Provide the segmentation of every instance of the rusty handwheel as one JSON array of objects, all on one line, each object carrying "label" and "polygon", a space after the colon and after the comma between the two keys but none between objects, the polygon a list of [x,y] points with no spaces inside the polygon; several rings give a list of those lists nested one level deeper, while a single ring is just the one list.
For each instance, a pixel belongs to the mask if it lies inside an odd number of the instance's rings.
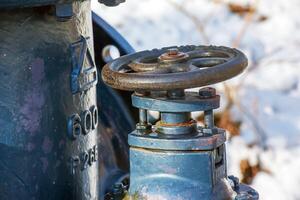
[{"label": "rusty handwheel", "polygon": [[232,78],[242,72],[247,67],[247,58],[243,53],[236,49],[220,46],[222,47],[212,46],[182,46],[178,47],[168,47],[160,49],[156,49],[149,51],[143,51],[118,58],[105,66],[102,71],[102,77],[105,82],[112,87],[117,89],[133,91],[164,91],[178,89],[182,89],[198,87],[212,84]]}]

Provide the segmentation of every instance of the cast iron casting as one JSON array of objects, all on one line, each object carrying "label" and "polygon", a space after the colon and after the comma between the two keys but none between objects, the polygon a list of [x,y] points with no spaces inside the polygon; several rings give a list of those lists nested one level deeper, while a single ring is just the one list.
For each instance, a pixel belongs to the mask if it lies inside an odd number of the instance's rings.
[{"label": "cast iron casting", "polygon": [[[128,156],[127,132],[133,130],[133,121],[121,97],[114,91],[103,84],[97,77],[96,67],[101,68],[104,62],[101,56],[101,50],[108,44],[112,44],[119,48],[121,55],[130,53],[134,50],[128,44],[115,30],[94,13],[91,13],[89,1],[82,1],[68,4],[64,7],[65,11],[71,11],[72,16],[65,18],[57,15],[57,6],[43,4],[50,1],[40,1],[1,1],[0,6],[0,59],[0,127],[0,199],[59,199],[104,199],[105,193],[110,190],[112,185],[120,180],[125,180],[129,169]],[[94,44],[97,51],[95,66],[94,57]],[[92,31],[92,16],[94,22]],[[29,6],[39,6],[33,8]]]},{"label": "cast iron casting", "polygon": [[[33,7],[46,6],[53,5],[58,6],[58,10],[63,9],[64,11],[69,10],[70,10],[70,5],[72,8],[72,3],[78,1],[76,2],[80,2],[83,0],[22,0],[24,1],[18,0],[1,0],[0,5],[0,9],[3,8],[7,9],[8,8],[16,8]],[[121,3],[125,2],[125,0],[99,0],[99,2],[104,4],[107,6],[116,6],[120,4]]]}]

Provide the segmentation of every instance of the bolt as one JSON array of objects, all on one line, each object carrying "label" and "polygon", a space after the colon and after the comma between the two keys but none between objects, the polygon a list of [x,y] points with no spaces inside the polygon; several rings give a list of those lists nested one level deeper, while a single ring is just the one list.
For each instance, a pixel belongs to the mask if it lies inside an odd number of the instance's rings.
[{"label": "bolt", "polygon": [[114,191],[118,192],[118,191],[122,190],[123,186],[122,188],[122,183],[115,183],[113,187]]},{"label": "bolt", "polygon": [[207,128],[209,127],[205,128],[207,127],[202,127],[200,130],[200,132],[204,134],[205,135],[213,135],[218,134],[218,129],[214,127],[212,128]]},{"label": "bolt", "polygon": [[176,48],[171,48],[167,50],[168,57],[169,56],[175,56],[179,54],[179,50]]},{"label": "bolt", "polygon": [[189,57],[188,56],[186,53],[182,52],[180,52],[178,48],[169,48],[171,49],[167,49],[160,57],[159,55],[159,60],[163,62],[172,62],[173,64],[178,62],[182,62],[187,61],[185,60]]},{"label": "bolt", "polygon": [[136,131],[141,134],[147,134],[151,132],[152,125],[150,123],[146,123],[140,124],[142,123],[137,123],[136,126]]},{"label": "bolt", "polygon": [[239,190],[239,179],[237,177],[230,175],[232,176],[228,176],[228,179],[232,181],[233,185],[232,187],[235,191]]},{"label": "bolt", "polygon": [[113,197],[114,197],[113,199],[117,200],[121,200],[123,198],[123,194],[124,192],[122,183],[115,183],[113,187]]},{"label": "bolt", "polygon": [[253,199],[252,196],[253,195],[251,195],[246,192],[242,192],[238,194],[235,198],[235,200],[252,200]]},{"label": "bolt", "polygon": [[201,89],[200,89],[198,93],[200,94],[198,95],[202,98],[210,98],[216,96],[216,92],[215,88],[210,87],[206,87]]}]

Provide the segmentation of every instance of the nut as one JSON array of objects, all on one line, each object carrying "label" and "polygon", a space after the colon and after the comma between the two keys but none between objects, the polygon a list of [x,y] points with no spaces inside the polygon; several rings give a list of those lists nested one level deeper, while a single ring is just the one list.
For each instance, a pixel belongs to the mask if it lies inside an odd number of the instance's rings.
[{"label": "nut", "polygon": [[136,129],[138,133],[142,134],[146,134],[150,132],[151,132],[152,124],[148,123],[137,123],[136,125]]},{"label": "nut", "polygon": [[174,56],[179,54],[179,50],[176,48],[171,48],[167,50],[167,54],[170,56]]},{"label": "nut", "polygon": [[239,188],[239,179],[238,178],[231,175],[232,176],[228,176],[228,178],[232,183],[233,184],[232,187],[236,192]]},{"label": "nut", "polygon": [[176,48],[169,48],[171,49],[167,49],[166,52],[159,56],[159,60],[163,62],[180,62],[187,61],[185,60],[189,57],[188,56],[186,53],[178,51],[180,50]]},{"label": "nut", "polygon": [[235,200],[252,200],[253,199],[252,196],[253,195],[251,195],[246,192],[241,192],[243,193],[239,193],[235,198]]},{"label": "nut", "polygon": [[201,89],[200,88],[199,93],[198,91],[200,97],[203,98],[211,98],[216,96],[216,92],[215,88],[210,87],[206,87]]}]

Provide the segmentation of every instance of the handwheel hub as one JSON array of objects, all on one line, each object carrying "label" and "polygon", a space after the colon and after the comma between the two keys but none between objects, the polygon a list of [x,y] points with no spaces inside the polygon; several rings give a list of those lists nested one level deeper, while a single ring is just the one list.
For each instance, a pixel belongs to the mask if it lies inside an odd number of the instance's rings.
[{"label": "handwheel hub", "polygon": [[174,63],[182,61],[186,61],[188,58],[188,54],[181,52],[176,48],[171,48],[167,50],[168,51],[159,56],[159,61],[163,63]]}]

